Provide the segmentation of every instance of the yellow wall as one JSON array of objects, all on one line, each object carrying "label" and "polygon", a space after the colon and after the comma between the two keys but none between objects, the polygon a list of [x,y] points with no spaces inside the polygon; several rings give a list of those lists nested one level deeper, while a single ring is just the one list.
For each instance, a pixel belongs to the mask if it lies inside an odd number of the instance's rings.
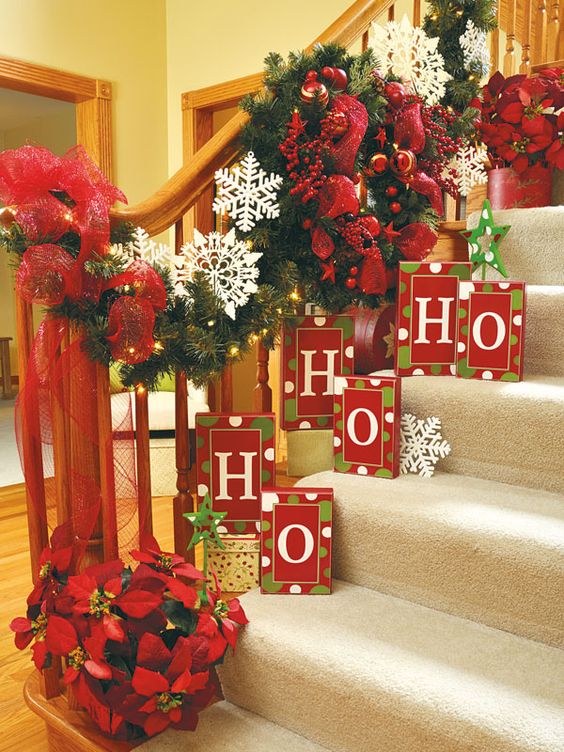
[{"label": "yellow wall", "polygon": [[[96,78],[108,80],[113,83],[113,150],[114,180],[126,194],[130,203],[138,202],[158,188],[167,178],[166,0],[93,0],[20,0],[13,2],[3,0],[0,4],[3,30],[0,54]],[[0,264],[0,293],[5,302],[0,313],[0,336],[14,336],[15,325],[13,307],[5,303],[12,284],[4,252]],[[12,346],[12,366],[16,373],[16,351]],[[41,136],[34,132],[28,135],[40,143]]]},{"label": "yellow wall", "polygon": [[106,79],[113,82],[114,178],[133,204],[144,198],[166,179],[167,169],[166,54],[166,0],[96,0],[89,2],[78,0],[20,0],[13,2],[1,2],[3,31],[1,50],[2,54],[96,78]]}]

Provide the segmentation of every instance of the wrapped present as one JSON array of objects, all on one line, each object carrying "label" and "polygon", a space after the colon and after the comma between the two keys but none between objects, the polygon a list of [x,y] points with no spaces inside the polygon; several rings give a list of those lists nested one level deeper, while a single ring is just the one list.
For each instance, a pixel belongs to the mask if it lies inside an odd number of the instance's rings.
[{"label": "wrapped present", "polygon": [[222,536],[222,541],[225,546],[225,550],[210,544],[208,551],[208,566],[216,572],[222,592],[243,592],[256,588],[259,583],[259,561],[260,541],[258,535],[243,535],[239,536]]}]

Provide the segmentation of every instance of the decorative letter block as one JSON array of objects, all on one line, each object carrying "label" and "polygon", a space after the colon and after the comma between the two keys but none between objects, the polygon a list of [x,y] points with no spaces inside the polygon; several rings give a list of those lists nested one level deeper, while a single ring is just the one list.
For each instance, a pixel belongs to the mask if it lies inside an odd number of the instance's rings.
[{"label": "decorative letter block", "polygon": [[464,378],[479,378],[489,380],[518,381],[522,379],[524,341],[525,329],[525,297],[526,287],[524,282],[507,282],[473,281],[460,283],[459,335],[457,376]]},{"label": "decorative letter block", "polygon": [[328,488],[270,488],[262,490],[261,533],[261,593],[318,594],[327,594],[331,592],[331,547],[333,490]]},{"label": "decorative letter block", "polygon": [[204,413],[196,415],[197,468],[197,488],[198,504],[202,503],[205,495],[209,493],[213,510],[228,513],[218,529],[220,533],[242,534],[256,533],[260,526],[260,496],[263,485],[271,485],[275,477],[275,415],[270,413],[266,414],[238,413],[233,414]]},{"label": "decorative letter block", "polygon": [[396,478],[399,473],[399,453],[401,406],[401,379],[394,377],[345,377],[337,376],[335,382],[334,411],[335,415],[334,438],[334,466],[336,471],[389,478]]},{"label": "decorative letter block", "polygon": [[304,428],[332,428],[334,374],[351,374],[354,369],[354,318],[347,316],[308,316],[287,319],[284,325],[282,353],[283,373],[282,408],[282,429],[289,430]]},{"label": "decorative letter block", "polygon": [[458,290],[459,279],[471,280],[471,263],[438,262],[424,263],[400,262],[399,267],[397,301],[395,374],[400,375],[452,375],[456,373]]}]

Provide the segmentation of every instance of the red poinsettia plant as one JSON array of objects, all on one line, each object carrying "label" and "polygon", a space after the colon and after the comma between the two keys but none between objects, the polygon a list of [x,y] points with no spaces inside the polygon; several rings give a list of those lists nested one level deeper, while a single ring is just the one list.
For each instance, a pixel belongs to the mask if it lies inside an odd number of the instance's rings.
[{"label": "red poinsettia plant", "polygon": [[564,69],[551,67],[531,76],[520,74],[505,78],[499,71],[494,74],[482,92],[482,112],[480,128],[482,139],[487,147],[493,167],[511,166],[519,175],[539,167],[552,166],[560,170],[564,169]]},{"label": "red poinsettia plant", "polygon": [[78,701],[104,733],[117,738],[134,738],[144,734],[151,736],[169,727],[193,730],[197,725],[198,713],[212,701],[219,688],[213,666],[221,663],[229,645],[235,648],[239,626],[248,622],[238,599],[224,602],[216,577],[214,591],[204,585],[204,575],[179,555],[162,551],[153,536],[145,536],[141,550],[130,552],[138,565],[133,568],[118,560],[87,567],[79,574],[71,574],[73,548],[47,547],[42,554],[36,584],[28,597],[26,618],[15,618],[10,626],[15,633],[15,644],[20,650],[32,643],[33,661],[38,669],[47,668],[58,656],[65,661],[64,683],[70,685]]}]

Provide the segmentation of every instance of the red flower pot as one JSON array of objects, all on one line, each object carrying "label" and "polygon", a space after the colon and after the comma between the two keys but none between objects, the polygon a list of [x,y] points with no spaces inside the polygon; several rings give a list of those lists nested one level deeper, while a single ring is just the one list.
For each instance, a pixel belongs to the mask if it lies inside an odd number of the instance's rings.
[{"label": "red flower pot", "polygon": [[376,370],[393,368],[393,338],[395,318],[395,304],[384,303],[375,309],[365,308],[356,308],[351,311],[355,317],[355,334],[354,338],[355,354],[355,374],[368,374]]},{"label": "red flower pot", "polygon": [[551,205],[552,183],[552,168],[534,165],[518,175],[512,167],[491,169],[488,173],[487,195],[493,209],[527,208]]}]

